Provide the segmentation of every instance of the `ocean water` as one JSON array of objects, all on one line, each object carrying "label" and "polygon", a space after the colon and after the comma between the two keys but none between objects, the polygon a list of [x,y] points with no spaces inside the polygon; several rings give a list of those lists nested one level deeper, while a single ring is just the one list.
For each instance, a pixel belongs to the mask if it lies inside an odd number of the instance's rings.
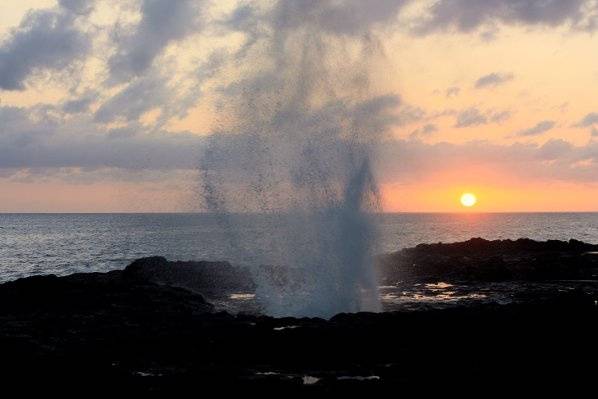
[{"label": "ocean water", "polygon": [[[52,273],[62,275],[78,272],[104,271],[123,268],[131,261],[144,256],[161,255],[170,260],[227,260],[234,263],[251,265],[258,257],[253,256],[267,250],[267,232],[277,228],[280,222],[275,216],[253,215],[235,215],[235,223],[243,248],[230,249],[218,215],[194,214],[0,214],[0,282],[27,276]],[[386,253],[421,243],[462,241],[474,237],[497,239],[527,237],[540,240],[573,238],[592,243],[598,243],[598,213],[522,213],[478,214],[376,214],[379,236],[379,252]]]}]

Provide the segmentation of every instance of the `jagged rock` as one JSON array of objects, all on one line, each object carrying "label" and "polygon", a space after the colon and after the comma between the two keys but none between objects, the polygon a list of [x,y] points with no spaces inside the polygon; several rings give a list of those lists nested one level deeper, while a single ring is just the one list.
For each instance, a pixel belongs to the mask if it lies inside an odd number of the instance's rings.
[{"label": "jagged rock", "polygon": [[551,240],[543,242],[526,239],[489,241],[478,237],[464,242],[452,243],[422,244],[380,258],[379,262],[381,279],[384,284],[393,284],[398,281],[449,281],[453,280],[466,281],[550,280],[555,279],[598,279],[598,255],[591,252],[598,251],[598,245],[587,244],[576,240],[565,241]]},{"label": "jagged rock", "polygon": [[[232,286],[240,282],[228,279],[232,269],[222,270],[215,281],[205,274],[216,265],[199,262],[168,262],[161,258],[148,258],[133,263],[124,271],[25,278],[0,285],[0,372],[3,392],[69,393],[101,395],[122,394],[159,394],[163,396],[216,389],[220,394],[232,391],[246,395],[264,392],[380,395],[389,391],[404,393],[413,390],[477,389],[480,393],[496,387],[513,390],[528,387],[538,393],[561,385],[570,395],[576,387],[593,389],[596,368],[586,360],[597,358],[598,309],[596,292],[555,290],[550,296],[505,305],[483,304],[446,309],[380,313],[339,314],[328,320],[313,318],[278,318],[213,312],[201,295],[166,283],[180,285],[191,275],[195,289],[219,281]],[[460,275],[479,275],[481,269],[493,276],[506,272],[517,273],[516,264],[524,270],[534,270],[534,259],[577,259],[586,273],[585,251],[594,249],[580,243],[490,242],[475,240],[470,244],[420,246],[401,253],[431,262],[437,256],[440,260],[435,268],[420,262],[426,273],[417,269],[416,277],[454,273],[449,262],[461,262]],[[569,273],[568,266],[558,273]]]},{"label": "jagged rock", "polygon": [[128,312],[137,313],[141,312],[158,313],[194,313],[211,312],[214,308],[200,295],[177,287],[161,286],[145,281],[135,281],[125,278],[123,271],[112,271],[107,273],[79,273],[62,277],[52,275],[28,277],[0,285],[0,311],[7,313],[16,312],[29,312],[55,314],[69,314],[74,318],[78,316],[94,316],[96,312],[103,312],[110,310],[111,316],[120,315],[127,318]]},{"label": "jagged rock", "polygon": [[593,386],[595,369],[585,360],[597,357],[598,309],[595,305],[596,298],[580,292],[556,293],[552,299],[539,303],[503,306],[489,305],[430,311],[407,312],[340,314],[329,320],[302,318],[280,318],[195,311],[205,305],[197,294],[167,286],[135,282],[111,272],[106,274],[34,277],[0,285],[2,304],[0,311],[0,370],[3,391],[18,388],[19,392],[56,393],[89,391],[95,394],[181,394],[203,389],[252,394],[264,392],[293,393],[359,393],[380,394],[390,389],[397,391],[440,388],[481,389],[499,385],[504,388],[532,387],[536,393],[556,382],[567,388]]},{"label": "jagged rock", "polygon": [[123,273],[124,277],[131,280],[149,282],[164,285],[184,288],[210,296],[221,296],[231,292],[253,291],[255,287],[252,276],[247,268],[233,266],[227,262],[192,261],[186,262],[170,262],[162,257],[149,257],[136,260],[127,267]]}]

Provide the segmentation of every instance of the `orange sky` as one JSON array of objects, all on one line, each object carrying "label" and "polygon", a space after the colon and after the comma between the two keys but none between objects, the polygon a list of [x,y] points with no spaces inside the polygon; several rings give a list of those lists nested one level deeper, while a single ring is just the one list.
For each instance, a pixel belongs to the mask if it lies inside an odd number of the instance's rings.
[{"label": "orange sky", "polygon": [[[373,31],[383,45],[386,59],[372,79],[373,91],[400,95],[399,122],[390,128],[389,136],[397,150],[380,156],[385,164],[378,170],[384,210],[410,212],[598,211],[598,146],[592,134],[598,119],[586,118],[598,111],[598,64],[597,39],[594,33],[573,29],[568,21],[552,26],[508,22],[502,17],[465,32],[449,27],[423,36],[409,32],[414,16],[427,10],[425,1],[408,7],[391,23],[374,25]],[[23,88],[0,87],[0,106],[13,109],[0,114],[0,147],[21,149],[31,133],[53,125],[58,143],[76,141],[84,133],[108,135],[120,128],[123,147],[129,131],[164,132],[166,138],[182,133],[204,136],[227,125],[228,121],[216,94],[222,81],[242,72],[243,65],[223,65],[214,75],[200,82],[196,68],[229,49],[238,49],[247,39],[241,31],[226,32],[216,25],[183,33],[173,33],[173,39],[164,42],[144,74],[113,84],[104,83],[110,76],[109,61],[115,52],[114,29],[135,29],[141,18],[138,0],[121,2],[106,0],[84,15],[75,16],[71,27],[91,36],[88,52],[64,65],[48,67],[36,65],[23,80]],[[45,146],[39,145],[10,164],[0,164],[0,212],[184,211],[192,209],[197,182],[194,173],[177,164],[159,171],[164,180],[129,173],[108,154],[93,164],[61,163],[51,153],[46,163],[26,161],[43,158]],[[54,0],[7,0],[0,3],[0,54],[26,42],[17,38],[27,12],[45,10],[66,16]],[[216,4],[203,16],[214,22],[229,15],[241,3],[233,0]],[[477,194],[479,203],[471,209],[463,209],[458,200],[463,191]],[[89,106],[78,113],[63,112],[67,103],[88,97]],[[141,91],[154,75],[166,84],[163,92]],[[122,102],[112,101],[135,84],[141,94]],[[96,116],[103,107],[120,117],[104,121]],[[475,83],[493,75],[496,81],[484,85]],[[13,117],[19,108],[25,116]],[[111,168],[124,169],[116,175]]]}]

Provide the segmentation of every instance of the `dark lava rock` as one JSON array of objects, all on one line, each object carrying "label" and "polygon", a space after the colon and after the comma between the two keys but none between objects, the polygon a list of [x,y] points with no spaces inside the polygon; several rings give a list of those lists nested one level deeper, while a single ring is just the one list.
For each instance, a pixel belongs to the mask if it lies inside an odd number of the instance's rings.
[{"label": "dark lava rock", "polygon": [[452,243],[423,244],[381,257],[379,262],[381,279],[384,284],[393,284],[399,281],[494,281],[527,280],[536,281],[562,279],[598,279],[598,246],[575,240],[565,241],[552,240],[541,242],[528,239],[490,241],[480,238],[474,238],[464,242]]},{"label": "dark lava rock", "polygon": [[[423,244],[380,257],[378,262],[380,283],[384,285],[393,285],[399,282],[464,281],[496,282],[517,280],[538,281],[575,279],[598,280],[598,246],[574,240],[566,241],[551,240],[543,242],[527,239],[491,241],[479,238],[474,238],[464,242],[451,243]],[[210,298],[228,297],[232,293],[249,293],[255,291],[254,277],[248,268],[235,266],[227,262],[209,262],[205,261],[173,262],[160,257],[138,259],[124,270],[123,276],[132,281],[151,283],[184,288],[204,295]],[[258,272],[262,278],[271,280],[272,284],[290,286],[301,283],[305,275],[291,275],[289,270],[268,266],[259,266]]]},{"label": "dark lava rock", "polygon": [[184,290],[155,285],[129,285],[113,273],[102,275],[78,275],[64,278],[48,277],[26,279],[0,286],[1,309],[0,314],[0,372],[4,393],[16,388],[22,393],[73,393],[89,395],[155,394],[166,395],[206,392],[254,394],[264,392],[313,394],[317,393],[380,394],[389,390],[405,393],[411,391],[490,390],[532,388],[537,393],[565,386],[571,395],[576,389],[593,388],[596,368],[592,361],[598,354],[595,337],[598,332],[596,299],[579,292],[556,295],[549,301],[529,305],[485,306],[418,312],[340,314],[329,320],[304,318],[275,318],[210,312],[199,296]]},{"label": "dark lava rock", "polygon": [[[415,391],[422,393],[475,390],[477,394],[507,390],[533,389],[535,394],[564,388],[571,397],[580,389],[594,389],[598,351],[598,296],[581,291],[559,292],[540,301],[504,305],[488,304],[439,310],[379,313],[340,314],[329,320],[314,318],[276,318],[215,312],[199,293],[166,284],[182,285],[187,275],[194,279],[194,289],[209,284],[201,262],[166,262],[161,258],[149,258],[134,263],[122,272],[79,274],[63,277],[50,276],[32,277],[0,285],[0,379],[2,392],[39,393],[46,395],[66,392],[80,395],[151,394],[168,395],[211,392],[253,394],[265,392],[312,394],[381,394],[390,391],[397,394]],[[503,258],[509,271],[510,264],[503,249],[488,251],[486,243],[474,241],[467,256],[482,259],[484,253]],[[543,253],[542,244],[523,243],[514,256],[527,258],[531,252]],[[447,257],[465,258],[441,245],[412,249],[416,254],[448,251]],[[571,251],[556,244],[553,254],[582,254],[588,247]],[[225,284],[230,275],[223,271],[219,278]]]},{"label": "dark lava rock", "polygon": [[151,313],[170,314],[211,312],[214,308],[200,295],[177,287],[159,286],[149,282],[129,281],[120,270],[106,273],[79,273],[63,277],[58,277],[54,275],[38,276],[20,279],[0,285],[0,310],[5,314],[16,313],[55,313],[75,315],[93,312],[99,309],[110,311],[111,316],[129,317],[131,313]]},{"label": "dark lava rock", "polygon": [[255,291],[255,286],[251,274],[247,268],[233,266],[227,262],[192,261],[186,262],[179,261],[171,262],[162,257],[149,257],[136,260],[127,267],[123,273],[124,277],[133,281],[147,282],[176,287],[186,288],[192,291],[204,294],[210,297],[226,295],[231,292],[240,292]]}]

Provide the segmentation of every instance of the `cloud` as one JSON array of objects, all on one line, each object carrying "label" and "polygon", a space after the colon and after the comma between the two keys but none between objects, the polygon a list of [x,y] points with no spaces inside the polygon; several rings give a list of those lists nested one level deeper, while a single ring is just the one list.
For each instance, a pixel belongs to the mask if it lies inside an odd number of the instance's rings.
[{"label": "cloud", "polygon": [[513,79],[515,75],[511,74],[490,73],[490,74],[480,77],[475,83],[475,88],[480,89],[482,88],[493,87],[503,84]]},{"label": "cloud", "polygon": [[460,93],[460,88],[458,87],[450,87],[446,90],[445,95],[448,98],[457,97]]},{"label": "cloud", "polygon": [[574,147],[569,143],[561,139],[552,139],[540,146],[537,151],[537,157],[542,160],[554,161],[566,155],[571,152]]},{"label": "cloud", "polygon": [[426,115],[426,111],[420,107],[407,104],[401,104],[401,106],[396,109],[395,117],[394,121],[397,126],[403,126],[411,124],[422,120]]},{"label": "cloud", "polygon": [[492,111],[489,116],[489,120],[494,123],[501,123],[507,120],[511,117],[511,112],[509,111]]},{"label": "cloud", "polygon": [[589,113],[581,119],[578,123],[573,126],[577,127],[589,127],[593,125],[598,123],[598,113]]},{"label": "cloud", "polygon": [[116,121],[133,122],[138,121],[147,111],[159,111],[159,117],[154,123],[158,127],[166,123],[173,117],[183,118],[188,110],[196,104],[199,98],[203,95],[202,84],[213,77],[226,62],[230,61],[228,53],[216,51],[207,57],[190,73],[184,79],[184,88],[180,86],[180,81],[173,77],[168,70],[152,67],[141,76],[134,80],[119,91],[106,99],[95,112],[95,122],[106,123]]},{"label": "cloud", "polygon": [[78,97],[68,100],[63,103],[62,107],[62,111],[68,114],[73,114],[80,113],[88,111],[91,105],[95,102],[98,93],[92,92],[88,92]]},{"label": "cloud", "polygon": [[511,112],[506,110],[502,111],[491,110],[484,112],[481,111],[477,108],[471,107],[458,113],[457,112],[456,121],[454,127],[461,128],[476,126],[491,123],[501,123],[510,118]]},{"label": "cloud", "polygon": [[556,124],[556,122],[551,120],[547,120],[538,122],[535,126],[525,129],[519,131],[515,133],[516,136],[520,136],[524,137],[529,136],[536,136],[544,133],[552,129]]},{"label": "cloud", "polygon": [[94,118],[96,122],[106,123],[118,120],[129,122],[138,120],[146,111],[168,105],[169,94],[164,82],[154,75],[148,75],[134,81],[119,92],[111,97],[100,106],[95,113]]},{"label": "cloud", "polygon": [[61,1],[62,7],[34,11],[30,11],[2,44],[0,48],[0,89],[9,90],[24,90],[26,80],[32,73],[48,70],[60,70],[67,67],[77,60],[84,58],[89,51],[91,46],[90,37],[75,26],[75,21],[81,9],[76,1]]},{"label": "cloud", "polygon": [[376,164],[381,183],[385,184],[406,183],[419,183],[423,180],[433,178],[446,171],[468,171],[474,164],[478,170],[491,170],[508,176],[510,180],[517,179],[524,181],[544,182],[551,181],[580,182],[595,182],[598,175],[598,143],[591,143],[581,146],[575,146],[563,140],[550,140],[543,144],[527,143],[517,143],[506,145],[496,144],[486,141],[475,141],[463,143],[428,143],[418,140],[390,140],[381,145],[381,151]]},{"label": "cloud", "polygon": [[429,136],[434,133],[438,131],[438,129],[437,125],[433,124],[427,124],[422,127],[413,131],[410,135],[409,137],[412,139],[418,139],[422,137]]},{"label": "cloud", "polygon": [[[0,107],[0,168],[57,168],[61,167],[147,169],[196,169],[203,152],[207,148],[208,136],[201,136],[188,133],[176,133],[154,128],[149,131],[143,126],[133,122],[119,128],[108,128],[95,124],[87,114],[74,114],[69,118],[60,118],[60,109],[49,106],[37,106],[32,108]],[[338,141],[340,120],[351,122],[353,131],[360,130],[369,135],[378,135],[390,126],[400,123],[397,111],[400,106],[400,98],[393,96],[378,96],[349,106],[341,103],[331,104],[302,115],[296,121],[293,115],[285,115],[300,129],[330,132],[330,141],[325,136],[321,142],[332,154]],[[246,135],[217,133],[210,137],[211,142],[223,146],[232,143],[233,150],[245,151],[245,146],[251,144],[252,136],[247,139]],[[124,117],[135,119],[136,115],[125,113]],[[136,106],[129,111],[136,114]],[[118,107],[118,101],[113,106]]]},{"label": "cloud", "polygon": [[[142,0],[139,22],[112,32],[116,45],[115,53],[107,59],[111,83],[126,82],[116,93],[105,86],[93,87],[55,107],[47,106],[44,111],[24,108],[2,108],[0,132],[0,167],[117,167],[130,168],[195,167],[200,154],[196,147],[205,140],[189,134],[173,134],[160,130],[165,118],[183,114],[187,108],[193,105],[201,92],[200,83],[218,73],[226,63],[234,63],[233,54],[227,52],[210,57],[185,79],[185,88],[178,86],[166,72],[153,64],[154,59],[160,55],[168,45],[202,30],[200,18],[202,2],[191,1]],[[274,26],[278,30],[268,40],[284,31],[285,36],[291,30],[309,25],[335,35],[350,36],[361,34],[372,26],[390,21],[407,1],[391,0],[375,1],[366,6],[363,2],[352,0],[342,1],[307,2],[301,7],[295,7],[295,2],[280,0],[272,9],[244,8],[244,13],[237,14],[229,23],[241,25],[249,19],[259,20],[265,30]],[[423,110],[400,102],[400,97],[393,95],[381,95],[364,100],[359,98],[346,108],[332,102],[304,117],[316,124],[340,117],[351,120],[354,128],[377,134],[389,125],[406,124],[422,118]],[[78,18],[79,13],[89,12],[88,1],[63,0],[48,14]],[[137,122],[149,110],[160,110],[159,121],[150,128],[145,128]],[[220,91],[218,99],[223,105],[234,101],[238,93]],[[122,128],[110,130],[107,125],[114,122],[125,124]],[[35,31],[48,35],[49,23]],[[271,96],[271,92],[262,87],[258,95]],[[273,77],[262,71],[257,71],[256,76]],[[274,87],[282,87],[279,82],[274,82]],[[94,109],[94,115],[88,115],[90,109]],[[278,17],[267,21],[264,17]],[[311,14],[318,17],[314,20],[310,19]],[[302,105],[302,99],[293,105]],[[242,90],[249,87],[241,84]]]},{"label": "cloud", "polygon": [[54,117],[58,109],[46,109],[42,107],[35,109],[29,109],[13,107],[0,107],[0,168],[52,168],[69,167],[92,168],[109,167],[131,169],[191,169],[196,166],[199,153],[205,141],[205,137],[184,133],[175,133],[164,131],[147,132],[143,126],[132,124],[126,127],[117,129],[105,129],[97,126],[86,116],[76,116],[67,120]]},{"label": "cloud", "polygon": [[498,29],[494,27],[490,27],[490,28],[480,33],[480,38],[485,42],[491,42],[497,39]]},{"label": "cloud", "polygon": [[339,35],[354,36],[369,32],[375,25],[384,24],[395,20],[399,11],[411,0],[372,0],[368,1],[356,0],[310,0],[306,1],[286,0],[279,0],[273,11],[271,16],[274,28],[278,30],[294,29],[300,26],[312,26],[323,32]]},{"label": "cloud", "polygon": [[[216,162],[207,166],[228,168],[227,176],[232,180],[242,177],[236,173],[244,168],[242,155],[248,146],[259,147],[255,136],[232,134],[218,134],[207,136],[162,131],[146,132],[143,126],[132,124],[126,127],[115,129],[98,128],[88,117],[75,115],[66,120],[52,118],[56,110],[43,108],[29,109],[13,107],[0,107],[0,170],[38,170],[27,175],[33,180],[60,168],[80,168],[78,180],[95,179],[94,170],[111,170],[115,176],[120,168],[124,176],[128,176],[125,171],[153,170],[157,171],[180,170],[196,171],[200,159],[206,151],[216,149],[210,159],[223,159],[227,162]],[[463,170],[473,163],[522,178],[552,180],[595,181],[598,174],[598,143],[590,142],[584,146],[575,146],[563,140],[550,140],[541,145],[533,143],[503,145],[482,141],[457,144],[445,143],[428,144],[417,140],[386,140],[380,136],[379,153],[375,160],[379,168],[377,173],[382,182],[409,182],[428,177],[447,169]],[[393,100],[383,98],[340,109],[323,108],[303,117],[294,127],[322,131],[338,128],[337,118],[349,118],[357,124],[362,116],[368,116],[367,124],[382,129],[395,122],[388,116],[397,105]],[[310,151],[320,151],[326,154],[337,154],[344,142],[340,136],[324,135],[320,137],[315,136]],[[436,130],[432,124],[421,127],[419,133],[431,134]],[[584,167],[578,167],[583,160]],[[210,146],[210,142],[218,144]]]},{"label": "cloud", "polygon": [[[77,90],[80,94],[54,107],[42,106],[34,108],[0,107],[0,168],[80,168],[92,170],[97,168],[149,170],[195,169],[209,140],[235,142],[216,147],[227,150],[225,162],[236,162],[234,150],[242,151],[244,145],[257,147],[254,136],[242,140],[233,134],[207,138],[187,133],[173,133],[163,129],[165,118],[183,114],[202,94],[201,82],[217,75],[215,105],[226,107],[242,94],[256,102],[242,112],[256,114],[252,122],[239,123],[234,133],[258,127],[287,129],[289,137],[299,129],[320,133],[302,156],[309,156],[313,150],[337,154],[338,136],[328,141],[327,134],[338,135],[339,124],[345,123],[376,138],[389,127],[413,124],[411,139],[390,141],[382,145],[382,180],[412,178],[443,169],[445,165],[473,158],[483,164],[514,169],[521,168],[536,176],[592,180],[589,171],[598,171],[592,164],[585,170],[570,166],[584,159],[598,160],[597,145],[575,146],[562,140],[550,140],[543,145],[523,144],[504,146],[487,143],[439,144],[412,143],[439,130],[421,108],[401,102],[398,95],[377,93],[373,98],[351,97],[352,102],[345,101],[345,92],[360,92],[337,84],[332,92],[339,94],[338,101],[327,102],[317,109],[305,109],[314,90],[327,90],[326,83],[332,81],[358,85],[367,80],[368,66],[361,70],[334,51],[341,42],[366,42],[365,50],[357,58],[363,62],[370,51],[377,51],[375,35],[367,36],[371,29],[391,26],[408,1],[395,0],[364,1],[360,0],[280,0],[269,8],[245,2],[217,24],[222,31],[214,33],[208,20],[202,20],[203,1],[139,0],[141,14],[138,23],[122,26],[113,32],[114,53],[106,53],[111,83],[122,84],[109,89],[104,82]],[[89,2],[82,0],[60,0],[60,7],[31,12],[0,46],[0,89],[23,89],[29,77],[39,71],[59,71],[88,56],[92,42],[79,23],[90,11]],[[576,13],[580,1],[522,0],[454,1],[440,0],[428,11],[437,24],[424,33],[446,30],[471,31],[498,23],[548,25],[578,24],[584,18]],[[157,59],[172,44],[204,30],[221,38],[232,30],[246,33],[250,39],[242,47],[250,52],[235,52],[235,45],[204,60],[187,76],[173,78]],[[471,107],[455,113],[455,127],[463,128],[503,122],[511,116],[511,112]],[[495,86],[513,79],[513,75],[495,72],[479,78],[475,84],[478,88]],[[516,133],[524,136],[540,134],[554,127],[554,121],[543,121],[534,126]],[[148,129],[137,122],[149,110],[160,110],[159,121]],[[254,68],[239,80],[235,70],[231,73],[234,84],[221,76],[237,66]],[[598,123],[598,113],[589,113],[577,123],[581,127],[592,127]],[[305,64],[297,63],[300,51],[313,51]],[[457,96],[462,90],[458,87],[449,87],[444,94],[447,98]],[[304,71],[296,82],[282,82],[297,71]],[[124,126],[117,129],[108,128],[114,121]],[[264,47],[283,56],[275,59]],[[333,72],[328,75],[316,75],[326,68]],[[305,42],[321,36],[322,42]]]},{"label": "cloud", "polygon": [[141,75],[150,68],[155,58],[170,44],[175,41],[180,40],[191,34],[199,31],[199,13],[204,1],[182,0],[173,1],[169,0],[143,0],[141,7],[141,17],[139,23],[129,30],[114,33],[118,46],[116,53],[108,61],[111,78],[113,82],[122,82],[134,77]]},{"label": "cloud", "polygon": [[592,16],[590,11],[595,11],[597,7],[596,3],[590,0],[438,0],[428,9],[428,13],[417,22],[414,32],[421,35],[450,30],[464,33],[471,32],[483,26],[491,26],[497,23],[512,25],[530,25],[549,26],[553,27],[567,24],[577,29],[589,29],[593,27],[592,21],[588,22],[587,18]]},{"label": "cloud", "polygon": [[455,127],[461,128],[480,125],[488,123],[488,118],[484,115],[476,108],[470,108],[458,113]]},{"label": "cloud", "polygon": [[59,0],[59,5],[64,8],[74,13],[79,14],[88,14],[93,9],[94,5],[94,0]]}]

